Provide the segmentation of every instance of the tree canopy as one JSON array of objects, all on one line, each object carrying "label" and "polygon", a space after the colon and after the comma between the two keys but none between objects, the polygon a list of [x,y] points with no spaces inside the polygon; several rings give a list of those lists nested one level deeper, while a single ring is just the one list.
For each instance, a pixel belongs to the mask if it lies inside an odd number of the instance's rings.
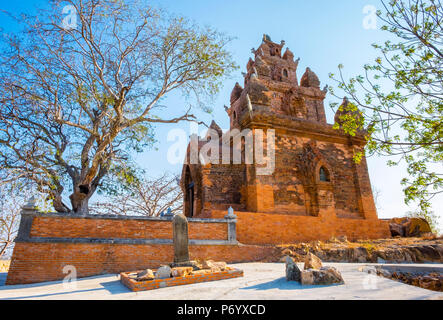
[{"label": "tree canopy", "polygon": [[[206,101],[219,91],[223,78],[236,68],[226,47],[231,39],[209,27],[200,27],[185,18],[174,16],[146,5],[144,0],[52,0],[50,9],[40,11],[36,17],[22,16],[17,20],[23,24],[23,31],[15,34],[1,33],[0,78],[0,172],[14,179],[24,179],[34,183],[39,192],[47,194],[57,212],[73,211],[84,214],[88,213],[88,201],[106,178],[114,173],[128,170],[132,153],[141,151],[152,144],[155,135],[153,124],[195,120],[195,116],[191,113],[191,100],[207,111]],[[171,91],[177,91],[190,98],[188,106],[164,106],[160,103]],[[75,15],[70,24],[63,23],[62,11],[68,5]],[[70,192],[70,207],[63,202],[62,194]]]}]

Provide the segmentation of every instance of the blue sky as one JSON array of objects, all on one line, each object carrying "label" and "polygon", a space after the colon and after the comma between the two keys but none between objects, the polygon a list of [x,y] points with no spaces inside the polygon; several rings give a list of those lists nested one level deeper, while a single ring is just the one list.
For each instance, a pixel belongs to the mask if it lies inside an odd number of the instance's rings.
[{"label": "blue sky", "polygon": [[[209,25],[235,38],[230,45],[229,49],[240,68],[231,78],[225,81],[225,85],[214,101],[213,114],[205,114],[197,109],[194,113],[207,123],[214,119],[224,130],[230,126],[223,105],[229,105],[230,93],[236,81],[243,85],[243,79],[241,75],[251,54],[250,49],[259,46],[263,33],[268,34],[275,43],[283,39],[296,57],[300,57],[298,76],[300,78],[306,67],[310,67],[319,77],[322,83],[322,87],[326,84],[332,84],[328,77],[329,72],[337,72],[337,66],[343,63],[345,76],[354,76],[361,73],[363,64],[373,61],[377,57],[377,53],[370,45],[375,42],[382,43],[390,34],[377,30],[363,28],[364,7],[370,5],[382,10],[379,0],[342,0],[338,1],[322,0],[307,1],[303,0],[235,0],[214,1],[204,0],[161,0],[148,2],[176,14],[191,18],[200,25]],[[403,166],[393,168],[386,165],[386,158],[370,157],[368,163],[370,176],[373,186],[381,192],[378,199],[379,217],[384,218],[404,215],[410,209],[404,203],[400,181],[406,172]],[[138,162],[147,169],[150,175],[157,175],[164,171],[180,172],[182,165],[170,165],[166,159],[167,149],[173,144],[166,139],[169,129],[179,127],[189,131],[189,124],[183,123],[178,125],[162,125],[157,127],[157,139],[156,150],[149,150],[137,156]],[[36,6],[48,2],[41,0],[23,0],[19,1],[2,2],[0,8],[16,13],[21,12],[32,12]],[[178,96],[174,96],[167,100],[168,107],[177,112],[187,107],[186,102]],[[334,97],[327,96],[325,103],[328,122],[332,122],[333,114],[328,106]],[[443,196],[433,199],[433,207],[437,213],[443,205]],[[1,19],[0,26],[7,29],[13,28],[8,20]],[[443,228],[443,217],[440,217],[440,228]],[[377,27],[381,27],[381,21],[377,21]]]}]

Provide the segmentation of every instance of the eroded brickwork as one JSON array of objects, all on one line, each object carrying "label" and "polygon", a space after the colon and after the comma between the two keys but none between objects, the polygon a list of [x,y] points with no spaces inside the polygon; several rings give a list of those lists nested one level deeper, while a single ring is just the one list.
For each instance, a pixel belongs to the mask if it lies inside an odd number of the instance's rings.
[{"label": "eroded brickwork", "polygon": [[[229,108],[225,107],[230,119],[230,132],[223,133],[214,121],[209,128],[220,134],[219,148],[222,149],[222,141],[228,135],[232,135],[230,163],[197,163],[189,164],[191,148],[189,148],[182,175],[182,187],[185,194],[185,215],[189,217],[214,217],[217,210],[226,210],[230,205],[241,215],[266,214],[253,223],[261,225],[255,229],[257,240],[262,236],[262,241],[252,241],[256,243],[265,243],[269,233],[279,233],[283,225],[267,225],[274,217],[288,217],[292,230],[287,232],[292,236],[279,237],[285,241],[308,240],[315,234],[321,238],[344,234],[369,238],[389,235],[387,228],[377,217],[365,158],[358,164],[353,159],[355,153],[363,149],[366,143],[364,130],[359,130],[355,136],[347,135],[326,122],[324,103],[327,90],[320,88],[320,81],[314,72],[308,67],[298,82],[297,69],[299,60],[294,60],[294,54],[288,49],[284,50],[284,42],[274,44],[266,34],[259,48],[252,50],[255,57],[247,62],[244,85],[236,84],[231,94]],[[241,164],[234,164],[232,157],[236,137],[242,136],[241,149],[246,149],[246,133],[249,129],[253,136],[258,129],[265,131],[263,139],[265,151],[268,130],[275,130],[275,170],[269,175],[259,175],[260,164],[246,163],[244,153]],[[304,232],[290,222],[290,216],[318,218],[309,223],[300,222],[306,229],[319,228],[318,232]],[[198,150],[204,150],[205,144],[214,138],[209,130],[206,138],[198,140]],[[239,226],[238,237],[242,237],[243,228]]]},{"label": "eroded brickwork", "polygon": [[[71,243],[16,243],[14,250],[14,255],[8,275],[6,285],[43,282],[63,279],[66,275],[63,270],[66,265],[75,266],[78,278],[109,273],[118,273],[130,270],[140,270],[148,268],[155,269],[164,264],[170,264],[174,257],[173,246],[157,244],[153,245],[92,244]],[[245,245],[206,245],[202,246],[190,245],[190,259],[210,259],[232,263],[255,261],[262,259],[271,253],[272,248],[259,246]]]},{"label": "eroded brickwork", "polygon": [[[30,237],[57,238],[85,238],[108,239],[172,239],[173,233],[171,222],[166,220],[162,221],[129,219],[124,220],[110,219],[87,219],[81,217],[77,218],[47,217],[38,216],[33,219],[32,226],[30,233]],[[214,240],[226,240],[228,235],[227,232],[227,225],[223,223],[195,223],[191,222],[189,225],[189,238],[193,240],[211,239]]]},{"label": "eroded brickwork", "polygon": [[[276,44],[265,35],[259,49],[253,50],[255,58],[249,60],[243,86],[236,84],[231,94],[230,105],[226,110],[230,119],[230,131],[224,134],[233,137],[228,147],[231,161],[227,163],[188,163],[193,158],[199,159],[198,152],[205,148],[206,140],[196,140],[197,152],[189,146],[180,184],[185,195],[184,208],[185,216],[201,218],[223,218],[231,205],[239,219],[236,226],[239,245],[230,241],[228,223],[194,222],[189,225],[191,259],[210,259],[231,262],[257,261],[272,253],[273,247],[268,245],[314,240],[326,240],[332,237],[346,235],[350,240],[390,237],[388,222],[378,220],[365,158],[358,164],[353,161],[354,153],[363,150],[365,143],[364,130],[360,130],[356,136],[347,135],[326,122],[324,102],[327,91],[321,89],[318,77],[308,68],[298,82],[297,72],[298,62],[289,48],[282,52],[284,43]],[[67,265],[76,266],[78,277],[156,267],[173,261],[172,228],[170,221],[115,218],[90,218],[48,217],[40,216],[23,218],[20,228],[27,231],[29,239],[17,239],[7,280],[8,284],[39,282],[64,278],[63,268]],[[259,130],[263,130],[263,149],[267,150],[267,138],[271,136],[270,129],[275,130],[275,169],[265,176],[259,172],[264,165],[255,162],[247,163],[244,155],[248,129],[254,138]],[[232,162],[235,147],[243,151],[239,164]],[[214,121],[211,126],[219,138],[223,133]],[[219,160],[222,152],[222,139],[219,140]],[[203,241],[206,245],[199,245],[197,241]]]},{"label": "eroded brickwork", "polygon": [[[154,269],[174,261],[174,251],[172,239],[172,223],[171,219],[161,218],[113,217],[108,218],[99,216],[83,217],[70,215],[31,213],[22,213],[19,232],[15,245],[7,278],[6,284],[23,284],[64,279],[67,274],[65,267],[74,268],[78,278],[109,273],[118,273],[131,270]],[[228,227],[229,221],[222,218],[217,220],[189,221],[190,259],[225,261],[229,263],[255,261],[260,260],[273,253],[273,248],[254,245],[243,245],[229,239]]]},{"label": "eroded brickwork", "polygon": [[[289,214],[247,212],[241,212],[237,211],[237,238],[240,243],[251,245],[267,245],[272,244],[276,245],[293,243],[305,241],[328,241],[331,237],[346,236],[349,240],[376,239],[390,238],[389,226],[389,222],[376,219],[371,219],[367,220],[361,219],[338,218],[327,214],[321,217],[305,216],[298,216]],[[212,215],[216,217],[221,217],[226,211],[213,210]]]}]

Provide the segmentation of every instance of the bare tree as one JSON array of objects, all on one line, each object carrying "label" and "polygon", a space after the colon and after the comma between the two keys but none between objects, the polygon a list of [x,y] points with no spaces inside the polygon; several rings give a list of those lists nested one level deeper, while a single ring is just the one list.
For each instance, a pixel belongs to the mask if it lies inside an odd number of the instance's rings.
[{"label": "bare tree", "polygon": [[[181,110],[177,107],[164,112],[161,102],[172,91],[180,92],[206,110],[205,99],[218,92],[223,78],[236,68],[226,47],[230,39],[208,27],[201,28],[183,18],[170,16],[148,6],[141,0],[51,0],[51,10],[41,10],[37,17],[21,16],[19,21],[25,23],[22,34],[1,34],[3,52],[0,57],[0,169],[7,169],[17,177],[33,181],[40,192],[47,194],[57,212],[73,211],[80,214],[88,214],[88,201],[108,176],[123,169],[134,151],[139,152],[153,141],[153,124],[195,120],[190,105]],[[61,13],[67,4],[74,9],[77,25],[63,25]],[[71,208],[63,202],[62,195],[70,193]]]},{"label": "bare tree", "polygon": [[12,246],[17,233],[20,219],[20,214],[21,208],[25,202],[25,198],[29,195],[27,191],[15,183],[11,183],[9,184],[0,186],[0,259],[5,255],[6,255]]},{"label": "bare tree", "polygon": [[131,215],[159,216],[162,212],[166,212],[169,208],[172,213],[181,212],[183,208],[183,196],[182,191],[179,185],[179,176],[165,173],[157,178],[150,178],[146,177],[130,184],[121,192],[102,201],[93,204],[90,209],[91,213]]}]

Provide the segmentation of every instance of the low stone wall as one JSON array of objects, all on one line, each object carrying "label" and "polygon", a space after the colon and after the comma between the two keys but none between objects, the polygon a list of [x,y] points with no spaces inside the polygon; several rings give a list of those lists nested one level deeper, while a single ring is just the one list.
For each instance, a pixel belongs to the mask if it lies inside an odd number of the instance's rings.
[{"label": "low stone wall", "polygon": [[[66,266],[74,266],[78,278],[109,273],[118,273],[131,270],[156,269],[161,265],[171,263],[174,258],[173,246],[169,244],[131,244],[79,243],[74,241],[70,243],[17,243],[15,248],[10,270],[5,284],[19,284],[58,280],[62,279],[67,276]],[[236,245],[190,245],[190,256],[192,260],[203,259],[223,260],[230,263],[258,261],[269,255],[273,248],[269,247]]]},{"label": "low stone wall", "polygon": [[[30,210],[23,210],[18,234],[7,279],[6,284],[19,284],[58,280],[65,278],[74,266],[77,278],[108,273],[113,273],[150,268],[157,268],[161,265],[173,262],[174,256],[172,238],[172,218],[159,218],[116,216],[89,216],[85,217],[69,214],[45,214]],[[242,245],[237,242],[235,234],[236,219],[189,219],[190,259],[206,259],[223,260],[229,263],[261,260],[274,250],[272,247]]]},{"label": "low stone wall", "polygon": [[[70,238],[123,239],[172,239],[173,233],[171,218],[153,217],[100,216],[95,216],[81,217],[74,215],[58,214],[54,213],[48,214],[34,213],[24,219],[32,219],[30,233],[30,238]],[[192,240],[203,240],[207,239],[218,240],[228,240],[228,221],[223,219],[189,219],[189,238]]]},{"label": "low stone wall", "polygon": [[[78,277],[83,277],[107,273],[117,273],[148,268],[155,268],[173,261],[172,223],[171,218],[134,217],[122,216],[89,216],[85,217],[69,214],[43,214],[24,207],[6,284],[30,283],[63,279],[68,274],[63,272],[65,266],[74,266]],[[258,261],[273,255],[276,249],[273,245],[315,240],[327,240],[334,236],[347,236],[348,240],[389,238],[390,234],[388,222],[375,219],[350,219],[340,218],[326,213],[318,217],[246,212],[236,211],[237,218],[225,219],[226,211],[212,211],[212,219],[189,219],[190,259],[204,259],[223,260],[229,263]]]},{"label": "low stone wall", "polygon": [[[288,214],[246,212],[236,211],[237,221],[237,237],[238,241],[244,244],[266,245],[275,244],[287,244],[299,242],[305,242],[318,240],[325,241],[333,237],[346,236],[349,240],[368,239],[377,239],[390,238],[389,222],[377,219],[360,219],[338,218],[333,214],[316,217],[312,216],[299,216]],[[224,211],[212,210],[212,217],[217,218],[223,216]]]}]

